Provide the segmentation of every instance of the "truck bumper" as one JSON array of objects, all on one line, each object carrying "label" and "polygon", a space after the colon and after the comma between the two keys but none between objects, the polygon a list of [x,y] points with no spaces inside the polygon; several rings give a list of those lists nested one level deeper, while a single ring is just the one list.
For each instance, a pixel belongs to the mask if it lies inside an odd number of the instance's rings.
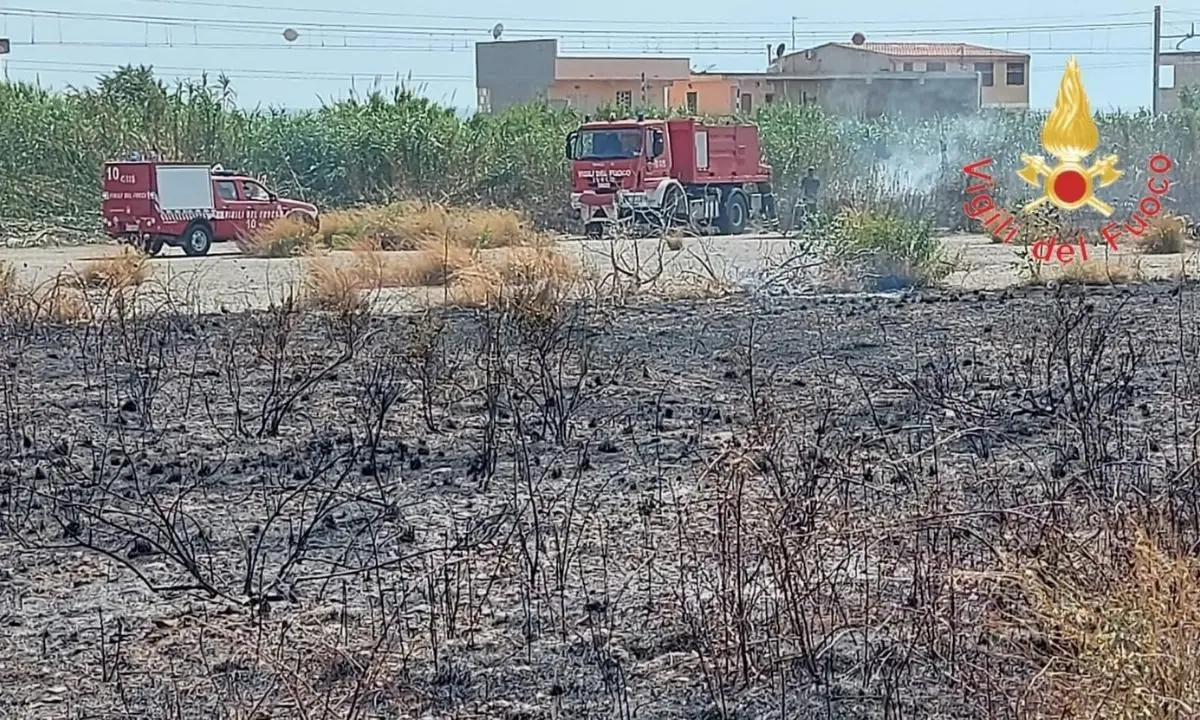
[{"label": "truck bumper", "polygon": [[630,217],[637,211],[654,209],[646,192],[638,192],[619,191],[615,193],[597,193],[591,192],[571,193],[571,207],[579,212],[581,221],[585,223],[604,222],[612,222]]}]

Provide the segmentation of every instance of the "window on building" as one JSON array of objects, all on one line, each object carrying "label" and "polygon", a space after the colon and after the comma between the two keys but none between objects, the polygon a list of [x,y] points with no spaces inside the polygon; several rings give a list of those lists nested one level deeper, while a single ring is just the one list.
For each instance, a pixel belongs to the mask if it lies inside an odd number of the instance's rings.
[{"label": "window on building", "polygon": [[912,72],[914,69],[914,63],[910,62],[903,62],[903,72]]},{"label": "window on building", "polygon": [[747,93],[742,93],[740,99],[740,110],[744,113],[752,113],[752,96]]},{"label": "window on building", "polygon": [[697,92],[686,92],[686,104],[687,112],[693,114],[698,114],[698,97]]},{"label": "window on building", "polygon": [[1175,89],[1175,69],[1174,65],[1160,65],[1159,70],[1159,89]]},{"label": "window on building", "polygon": [[616,101],[618,106],[627,109],[631,107],[632,103],[632,91],[625,90],[616,92]]},{"label": "window on building", "polygon": [[765,104],[773,104],[775,97],[774,93],[766,93],[764,96],[764,100]]},{"label": "window on building", "polygon": [[994,64],[990,62],[979,62],[974,65],[975,70],[981,77],[981,84],[985,87],[992,87],[994,84]]},{"label": "window on building", "polygon": [[946,63],[938,61],[939,62],[927,62],[926,67],[927,71],[934,72],[944,72],[946,69]]},{"label": "window on building", "polygon": [[1006,84],[1010,86],[1023,86],[1025,83],[1025,65],[1021,62],[1011,62],[1006,64]]}]

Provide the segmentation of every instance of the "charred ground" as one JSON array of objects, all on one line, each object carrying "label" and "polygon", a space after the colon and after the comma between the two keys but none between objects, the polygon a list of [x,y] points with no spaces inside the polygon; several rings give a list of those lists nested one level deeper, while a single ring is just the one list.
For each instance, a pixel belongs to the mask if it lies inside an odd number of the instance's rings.
[{"label": "charred ground", "polygon": [[1,339],[4,461],[0,474],[0,661],[1,714],[19,717],[638,717],[1007,718],[1070,701],[1032,680],[1068,647],[1026,614],[1023,589],[1005,578],[1027,569],[1090,578],[1088,567],[1123,563],[1119,541],[1136,525],[1169,526],[1178,538],[1197,538],[1197,310],[1192,286],[1175,284],[1124,289],[915,295],[899,299],[730,299],[621,308],[571,307],[546,316],[440,310],[412,316],[321,315],[287,305],[247,315],[113,314],[101,323],[68,327],[7,323]]}]

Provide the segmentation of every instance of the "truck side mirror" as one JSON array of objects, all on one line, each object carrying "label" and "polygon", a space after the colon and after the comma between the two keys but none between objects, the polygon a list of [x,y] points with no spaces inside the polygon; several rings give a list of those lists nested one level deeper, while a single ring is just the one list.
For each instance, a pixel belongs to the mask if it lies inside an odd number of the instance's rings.
[{"label": "truck side mirror", "polygon": [[662,155],[664,151],[664,138],[661,131],[655,130],[653,134],[651,153],[651,158],[653,159]]},{"label": "truck side mirror", "polygon": [[577,131],[568,134],[565,145],[565,157],[570,160],[575,158],[574,150],[578,135]]}]

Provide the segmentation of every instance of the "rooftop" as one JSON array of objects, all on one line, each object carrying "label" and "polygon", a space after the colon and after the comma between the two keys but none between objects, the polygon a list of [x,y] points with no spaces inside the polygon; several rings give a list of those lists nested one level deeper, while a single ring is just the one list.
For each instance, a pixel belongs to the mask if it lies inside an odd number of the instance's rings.
[{"label": "rooftop", "polygon": [[712,74],[713,77],[748,79],[758,79],[766,81],[817,81],[848,80],[869,82],[880,82],[904,80],[911,80],[935,82],[954,79],[977,81],[977,75],[973,72],[945,72],[933,74],[922,72],[904,72],[872,71],[868,72],[831,74],[827,73],[772,73],[732,72]]},{"label": "rooftop", "polygon": [[856,49],[892,56],[908,57],[1027,57],[1027,54],[964,43],[895,42],[886,42],[876,43],[868,42],[861,45],[855,45],[851,43],[833,43],[841,47]]}]

